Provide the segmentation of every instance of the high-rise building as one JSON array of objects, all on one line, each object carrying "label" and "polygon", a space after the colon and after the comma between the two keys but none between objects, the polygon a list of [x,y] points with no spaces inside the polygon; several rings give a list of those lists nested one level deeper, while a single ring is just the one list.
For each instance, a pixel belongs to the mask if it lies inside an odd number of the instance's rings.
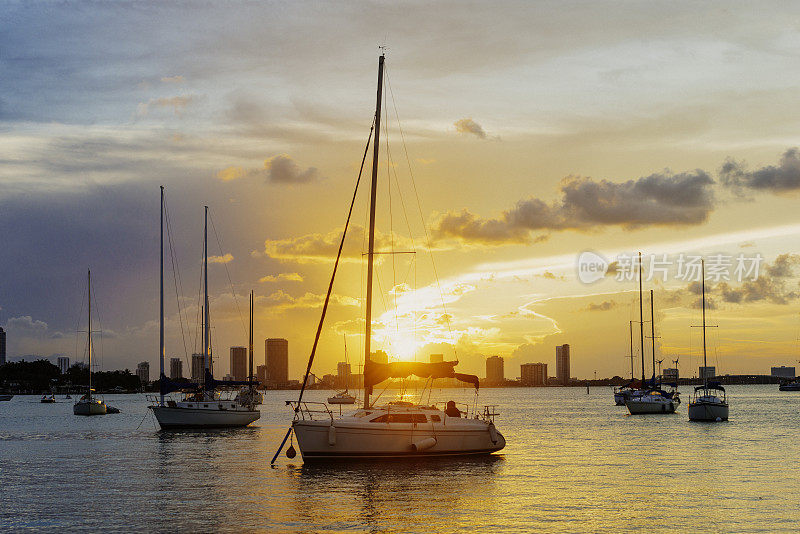
[{"label": "high-rise building", "polygon": [[6,362],[6,334],[3,328],[0,326],[0,365],[4,365]]},{"label": "high-rise building", "polygon": [[247,379],[248,369],[248,365],[247,348],[242,346],[238,346],[236,347],[230,347],[230,375],[234,376],[233,380],[242,381]]},{"label": "high-rise building", "polygon": [[568,344],[564,344],[556,347],[556,378],[558,383],[562,385],[568,385],[570,378],[570,348]]},{"label": "high-rise building", "polygon": [[381,350],[377,350],[371,353],[370,360],[376,363],[380,363],[387,364],[388,362],[388,355],[385,351]]},{"label": "high-rise building", "polygon": [[140,362],[137,366],[136,373],[140,381],[142,386],[149,384],[149,362]]},{"label": "high-rise building", "polygon": [[273,388],[284,387],[288,382],[288,340],[279,338],[270,338],[265,340],[265,349],[267,369],[267,386]]},{"label": "high-rise building", "polygon": [[192,354],[191,377],[192,381],[199,383],[204,380],[204,358],[203,354],[195,353]]},{"label": "high-rise building", "polygon": [[543,363],[527,363],[521,365],[521,381],[523,385],[530,386],[543,386],[547,384],[547,364]]},{"label": "high-rise building", "polygon": [[795,367],[779,366],[781,367],[771,367],[771,376],[775,377],[788,378],[794,378],[796,375],[796,371]]},{"label": "high-rise building", "polygon": [[338,362],[337,367],[336,387],[341,388],[346,388],[350,387],[351,367],[350,363],[342,362]]},{"label": "high-rise building", "polygon": [[61,374],[66,374],[68,371],[70,366],[69,364],[70,360],[69,357],[58,357],[57,359],[57,363],[59,370]]},{"label": "high-rise building", "polygon": [[504,370],[504,361],[502,357],[496,355],[486,358],[486,381],[493,383],[500,383],[505,379]]},{"label": "high-rise building", "polygon": [[679,372],[677,368],[664,368],[662,372],[662,378],[664,382],[673,383],[677,383],[679,376]]},{"label": "high-rise building", "polygon": [[182,365],[183,361],[179,358],[171,358],[170,361],[170,376],[169,374],[170,379],[174,380],[183,379]]},{"label": "high-rise building", "polygon": [[716,374],[715,366],[699,366],[699,378],[702,380],[714,378]]},{"label": "high-rise building", "polygon": [[256,378],[259,383],[262,387],[266,385],[267,381],[267,365],[258,365],[256,368]]},{"label": "high-rise building", "polygon": [[431,354],[429,359],[430,363],[440,363],[444,361],[444,355],[442,354]]}]

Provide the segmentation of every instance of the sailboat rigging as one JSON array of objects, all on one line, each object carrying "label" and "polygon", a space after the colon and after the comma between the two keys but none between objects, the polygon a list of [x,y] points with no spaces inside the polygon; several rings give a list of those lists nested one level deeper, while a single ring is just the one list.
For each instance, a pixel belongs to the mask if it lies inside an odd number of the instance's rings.
[{"label": "sailboat rigging", "polygon": [[93,395],[92,380],[92,368],[93,346],[92,338],[91,289],[91,271],[87,269],[88,316],[87,339],[88,361],[88,389],[86,394],[81,397],[73,407],[73,411],[74,415],[83,415],[87,416],[96,415],[103,415],[107,413],[108,409],[104,401]]},{"label": "sailboat rigging", "polygon": [[704,268],[704,261],[701,259],[702,318],[703,358],[704,368],[703,385],[695,387],[694,394],[688,406],[689,419],[693,421],[728,421],[729,408],[724,387],[718,382],[709,380],[707,360],[706,328],[708,328],[706,321],[705,279]]},{"label": "sailboat rigging", "polygon": [[[380,406],[371,401],[373,386],[389,378],[403,378],[412,374],[426,378],[452,378],[473,384],[478,389],[478,377],[454,372],[456,361],[431,363],[403,362],[382,363],[373,361],[371,348],[375,243],[375,230],[384,70],[385,54],[379,56],[376,106],[374,119],[337,255],[312,350],[298,400],[286,402],[294,407],[294,419],[271,463],[274,463],[287,439],[294,433],[304,460],[340,458],[391,458],[485,454],[501,450],[505,445],[505,439],[494,427],[494,407],[485,407],[483,414],[466,417],[442,410],[435,405],[426,406],[402,401],[392,401]],[[303,401],[303,397],[323,325],[344,242],[373,132],[374,136],[370,195],[366,285],[363,406],[353,413],[335,417],[326,404]],[[295,456],[293,446],[286,452],[289,457]]]},{"label": "sailboat rigging", "polygon": [[[160,333],[159,343],[160,377],[160,390],[158,398],[152,398],[150,407],[162,429],[239,427],[246,426],[261,417],[257,407],[261,400],[261,395],[255,391],[252,374],[252,354],[253,296],[251,291],[250,317],[250,375],[247,381],[219,381],[214,379],[210,339],[210,315],[208,289],[208,207],[204,206],[203,273],[203,311],[202,315],[203,371],[200,382],[187,389],[185,384],[179,384],[171,381],[165,376],[164,369],[165,348],[164,343],[164,276],[163,272],[165,187],[161,186],[160,315],[159,319]],[[247,386],[233,399],[224,397],[218,389],[219,387]],[[167,393],[186,390],[184,397],[181,401],[166,398]]]}]

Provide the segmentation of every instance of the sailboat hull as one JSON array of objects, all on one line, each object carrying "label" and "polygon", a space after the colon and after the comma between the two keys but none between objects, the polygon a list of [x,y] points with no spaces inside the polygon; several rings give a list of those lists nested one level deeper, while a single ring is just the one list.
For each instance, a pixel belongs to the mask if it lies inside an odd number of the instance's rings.
[{"label": "sailboat hull", "polygon": [[103,415],[107,413],[107,408],[103,401],[80,401],[74,405],[73,409],[74,415],[82,415],[86,416],[99,415]]},{"label": "sailboat hull", "polygon": [[631,415],[648,414],[667,414],[674,413],[678,404],[673,400],[661,397],[652,398],[646,395],[644,396],[631,398],[626,400],[625,404]]},{"label": "sailboat hull", "polygon": [[689,419],[693,421],[728,421],[729,408],[728,404],[724,403],[708,402],[697,402],[695,403],[690,403],[688,409]]},{"label": "sailboat hull", "polygon": [[233,409],[229,410],[213,409],[203,409],[162,406],[150,406],[157,420],[162,429],[224,428],[244,427],[260,418],[260,411]]},{"label": "sailboat hull", "polygon": [[395,424],[345,424],[340,421],[294,421],[293,428],[303,460],[346,458],[399,458],[479,455],[495,453],[505,447],[505,439],[492,425],[478,420],[463,420],[470,425],[454,425],[449,429],[439,425],[434,428],[429,425]]}]

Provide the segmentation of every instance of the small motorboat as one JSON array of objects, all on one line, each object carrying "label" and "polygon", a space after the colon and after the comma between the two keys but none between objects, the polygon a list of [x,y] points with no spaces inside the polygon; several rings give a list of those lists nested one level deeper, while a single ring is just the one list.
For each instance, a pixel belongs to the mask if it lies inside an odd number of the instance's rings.
[{"label": "small motorboat", "polygon": [[13,395],[3,394],[1,395],[0,396],[0,401],[10,401],[13,397]]},{"label": "small motorboat", "polygon": [[65,397],[65,399],[70,400],[68,399],[72,399],[71,395],[69,394],[68,393]]},{"label": "small motorboat", "polygon": [[55,397],[53,394],[48,395],[46,394],[41,397],[40,402],[41,403],[54,403],[56,402]]},{"label": "small motorboat", "polygon": [[349,394],[346,390],[338,393],[331,397],[328,397],[327,402],[330,404],[354,404],[356,400],[354,396]]},{"label": "small motorboat", "polygon": [[800,380],[794,380],[792,381],[784,382],[779,385],[779,391],[800,391]]}]

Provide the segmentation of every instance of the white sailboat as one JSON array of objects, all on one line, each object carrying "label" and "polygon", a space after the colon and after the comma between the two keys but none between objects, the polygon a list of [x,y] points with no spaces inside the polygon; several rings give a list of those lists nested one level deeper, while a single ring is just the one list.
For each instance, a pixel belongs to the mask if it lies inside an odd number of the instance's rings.
[{"label": "white sailboat", "polygon": [[[345,384],[345,389],[328,398],[327,400],[328,404],[345,405],[351,405],[356,403],[356,397],[350,394],[349,391],[348,384]],[[344,347],[345,363],[349,363],[347,354],[346,335],[344,337]],[[345,378],[349,380],[349,375]]]},{"label": "white sailboat", "polygon": [[88,315],[87,340],[89,380],[87,393],[81,397],[73,407],[73,411],[74,415],[82,415],[86,416],[99,415],[105,415],[107,412],[107,406],[103,400],[93,395],[92,380],[92,361],[93,353],[92,330],[91,305],[91,274],[89,270],[88,275]]},{"label": "white sailboat", "polygon": [[[164,397],[168,393],[181,389],[183,385],[173,385],[166,376],[164,370],[164,359],[165,355],[164,338],[164,190],[162,185],[161,190],[161,244],[160,267],[160,333],[159,350],[160,372],[160,394],[149,407],[153,412],[162,429],[193,429],[243,427],[260,418],[260,411],[256,408],[260,400],[260,394],[238,395],[234,399],[227,398],[217,391],[216,386],[248,385],[254,391],[255,385],[252,379],[252,362],[250,380],[246,383],[214,380],[211,370],[209,303],[207,266],[208,268],[207,234],[208,206],[205,207],[203,258],[204,289],[202,334],[204,363],[204,379],[197,389],[185,395],[181,401]],[[252,329],[253,298],[251,293],[250,350],[250,362],[253,356]]]},{"label": "white sailboat", "polygon": [[[377,405],[369,403],[373,386],[389,378],[400,378],[412,375],[431,378],[450,377],[474,384],[477,392],[478,382],[477,376],[454,373],[455,362],[422,363],[408,362],[376,363],[370,359],[372,315],[377,177],[379,162],[380,132],[384,58],[382,53],[379,59],[376,109],[374,117],[374,133],[366,284],[364,378],[364,400],[362,408],[352,413],[336,417],[326,404],[302,401],[326,312],[347,229],[353,209],[352,202],[339,249],[300,395],[296,402],[288,401],[294,408],[294,421],[272,460],[273,464],[292,432],[296,437],[303,460],[363,458],[397,458],[488,454],[504,449],[505,440],[494,424],[495,410],[490,406],[484,407],[483,413],[464,413],[451,402],[445,410],[436,405],[424,405],[398,401]],[[286,454],[292,458],[296,453],[291,445]],[[370,142],[363,156],[365,161]]]},{"label": "white sailboat", "polygon": [[655,354],[654,301],[653,290],[650,291],[651,313],[652,364],[653,372],[651,383],[647,384],[644,373],[644,346],[641,280],[641,253],[640,256],[639,266],[640,274],[639,278],[640,286],[640,311],[642,350],[642,377],[643,389],[625,399],[625,404],[631,415],[648,414],[659,414],[674,413],[680,401],[677,391],[667,392],[657,385],[655,370],[656,365]]},{"label": "white sailboat", "polygon": [[[693,421],[728,421],[729,408],[724,387],[717,382],[709,381],[706,373],[703,378],[704,382],[702,386],[696,387],[688,408],[689,419]],[[705,307],[705,292],[704,261],[701,261],[702,281],[702,321],[703,343],[703,355],[704,367],[707,368],[706,326]]]}]

